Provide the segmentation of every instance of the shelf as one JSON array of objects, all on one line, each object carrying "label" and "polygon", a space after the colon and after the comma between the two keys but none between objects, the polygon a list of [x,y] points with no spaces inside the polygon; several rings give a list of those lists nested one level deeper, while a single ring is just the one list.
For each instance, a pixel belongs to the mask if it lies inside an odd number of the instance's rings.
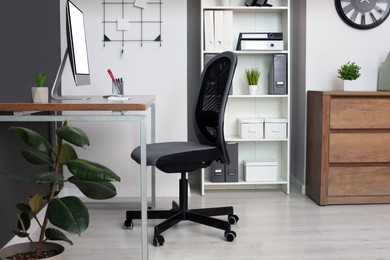
[{"label": "shelf", "polygon": [[236,95],[232,94],[234,95],[229,95],[229,99],[236,99],[236,98],[238,99],[245,98],[243,99],[248,98],[252,99],[255,98],[288,98],[288,95],[267,95],[269,94],[265,95]]},{"label": "shelf", "polygon": [[[234,52],[238,57],[237,69],[233,79],[231,96],[229,95],[227,107],[225,113],[225,141],[237,144],[233,154],[234,169],[239,177],[239,182],[224,182],[214,183],[209,180],[210,168],[202,169],[201,178],[201,195],[204,196],[207,189],[250,189],[279,188],[289,195],[290,185],[290,127],[286,125],[286,134],[277,136],[284,137],[277,139],[243,139],[238,136],[237,122],[239,118],[251,117],[274,118],[283,118],[290,122],[291,105],[289,89],[291,89],[290,69],[291,51],[290,47],[291,39],[290,28],[291,0],[277,0],[272,2],[273,7],[245,6],[242,0],[232,0],[230,6],[221,6],[221,0],[201,0],[201,43],[200,52],[202,68],[211,58],[225,51]],[[278,46],[278,50],[273,49],[253,50],[236,50],[239,32],[283,32],[283,45]],[[262,156],[266,156],[279,162],[277,172],[278,178],[274,181],[244,182],[245,171],[240,162],[247,160],[251,161]],[[257,67],[264,73],[258,85],[263,86],[258,95],[249,95],[244,73],[245,68]],[[274,92],[268,90],[270,80],[282,79],[288,87],[283,95],[267,95]],[[228,48],[215,51],[211,44],[216,41],[216,32],[217,27],[217,36],[221,38],[221,30],[227,33],[227,38],[217,40],[222,42],[228,38],[229,42]],[[233,16],[232,21],[228,21],[226,29],[223,25],[216,27],[213,15],[217,13],[220,20],[221,13],[229,19]],[[275,61],[286,67],[285,73],[278,69],[278,77],[272,77],[272,71],[276,71]],[[280,53],[287,58],[285,60],[275,59]],[[205,14],[208,19],[205,25]],[[210,48],[206,50],[206,42]],[[215,12],[216,11],[229,11],[227,12]]]},{"label": "shelf", "polygon": [[[285,50],[273,51],[266,50],[252,51],[245,51],[229,50],[239,55],[264,55],[281,54],[286,54],[289,52]],[[209,54],[216,55],[224,51],[207,51],[203,50],[203,54]],[[227,49],[226,51],[228,51]]]},{"label": "shelf", "polygon": [[279,139],[243,139],[238,136],[226,136],[225,139],[225,141],[230,142],[287,142],[288,140],[287,138]]},{"label": "shelf", "polygon": [[208,187],[215,186],[227,186],[232,185],[230,186],[249,185],[267,185],[284,184],[288,184],[288,182],[284,179],[282,177],[278,176],[278,179],[275,181],[263,181],[251,182],[247,182],[243,180],[239,180],[239,182],[210,182],[209,180],[205,180],[204,183],[205,188],[207,185]]},{"label": "shelf", "polygon": [[265,7],[256,7],[238,6],[207,6],[203,7],[203,10],[231,10],[235,12],[250,13],[256,12],[273,13],[281,13],[286,12],[288,11],[288,7],[281,6]]}]

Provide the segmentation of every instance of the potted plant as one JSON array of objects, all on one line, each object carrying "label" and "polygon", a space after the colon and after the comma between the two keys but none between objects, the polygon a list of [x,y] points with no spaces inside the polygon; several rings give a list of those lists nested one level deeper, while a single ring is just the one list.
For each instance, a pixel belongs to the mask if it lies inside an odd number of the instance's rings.
[{"label": "potted plant", "polygon": [[257,93],[258,83],[260,76],[261,73],[259,69],[257,68],[248,68],[250,69],[245,69],[245,75],[249,88],[249,94],[252,95],[256,95]]},{"label": "potted plant", "polygon": [[48,101],[48,88],[46,87],[45,86],[46,81],[48,76],[47,73],[35,73],[34,76],[35,81],[37,85],[36,87],[32,87],[32,94],[33,102],[36,103],[47,103]]},{"label": "potted plant", "polygon": [[[94,199],[108,199],[116,196],[116,190],[111,181],[120,181],[120,177],[103,165],[83,159],[78,158],[77,154],[72,145],[85,148],[89,145],[89,139],[85,132],[79,128],[68,126],[66,120],[62,127],[56,128],[56,134],[58,138],[58,144],[53,146],[40,134],[30,129],[22,127],[9,127],[11,131],[27,145],[21,152],[23,156],[28,162],[38,165],[48,165],[51,170],[38,174],[32,178],[21,174],[16,174],[0,171],[0,175],[42,186],[46,193],[42,194],[38,193],[28,198],[28,203],[20,203],[16,205],[20,212],[17,216],[18,220],[17,229],[13,232],[20,237],[27,238],[30,242],[22,246],[29,247],[28,251],[33,255],[33,259],[41,259],[49,240],[53,241],[60,240],[73,244],[72,242],[60,229],[70,233],[80,234],[87,229],[89,222],[89,216],[88,209],[80,199],[74,196],[59,197],[59,186],[67,182],[74,184],[86,197]],[[39,239],[35,242],[30,236],[29,229],[31,222],[32,217],[39,224]],[[16,245],[0,250],[0,258],[9,256],[7,252],[13,252],[13,248],[22,245]],[[70,172],[72,176],[66,179],[61,173],[61,166],[66,166]],[[45,205],[43,221],[37,218],[37,214]],[[31,259],[27,258],[17,257],[17,259]]]},{"label": "potted plant", "polygon": [[354,85],[354,81],[361,76],[360,71],[361,67],[359,66],[354,62],[352,62],[348,61],[347,63],[341,66],[338,70],[338,78],[342,79],[344,82],[344,90],[353,90]]}]

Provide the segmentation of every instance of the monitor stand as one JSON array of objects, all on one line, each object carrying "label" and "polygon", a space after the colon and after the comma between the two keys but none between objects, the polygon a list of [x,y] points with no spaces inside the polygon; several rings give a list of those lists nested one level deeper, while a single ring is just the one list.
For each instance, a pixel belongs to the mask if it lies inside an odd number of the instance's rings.
[{"label": "monitor stand", "polygon": [[51,98],[54,100],[84,100],[91,99],[88,97],[66,96],[63,96],[59,93],[61,92],[60,85],[60,80],[62,76],[65,65],[69,55],[68,54],[68,49],[67,47],[64,55],[61,61],[61,63],[54,82],[53,86],[51,90]]}]

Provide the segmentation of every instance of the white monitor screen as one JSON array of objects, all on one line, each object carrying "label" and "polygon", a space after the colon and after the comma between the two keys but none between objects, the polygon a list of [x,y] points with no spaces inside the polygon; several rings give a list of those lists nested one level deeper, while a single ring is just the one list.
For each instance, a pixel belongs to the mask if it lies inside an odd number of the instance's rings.
[{"label": "white monitor screen", "polygon": [[87,49],[86,38],[85,31],[84,18],[82,11],[77,8],[74,4],[68,1],[69,14],[69,22],[71,37],[71,46],[70,46],[73,50],[73,54],[75,70],[75,74],[89,74],[89,69]]}]

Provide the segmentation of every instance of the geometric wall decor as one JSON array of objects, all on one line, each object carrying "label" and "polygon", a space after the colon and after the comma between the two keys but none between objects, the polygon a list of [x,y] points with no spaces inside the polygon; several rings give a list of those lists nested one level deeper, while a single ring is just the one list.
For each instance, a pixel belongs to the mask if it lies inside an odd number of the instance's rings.
[{"label": "geometric wall decor", "polygon": [[162,23],[162,4],[161,0],[135,0],[131,1],[119,0],[103,0],[103,46],[105,47],[106,43],[119,42],[122,44],[122,52],[124,51],[125,43],[139,43],[141,48],[145,42],[155,42],[161,45],[162,41],[161,31]]}]

